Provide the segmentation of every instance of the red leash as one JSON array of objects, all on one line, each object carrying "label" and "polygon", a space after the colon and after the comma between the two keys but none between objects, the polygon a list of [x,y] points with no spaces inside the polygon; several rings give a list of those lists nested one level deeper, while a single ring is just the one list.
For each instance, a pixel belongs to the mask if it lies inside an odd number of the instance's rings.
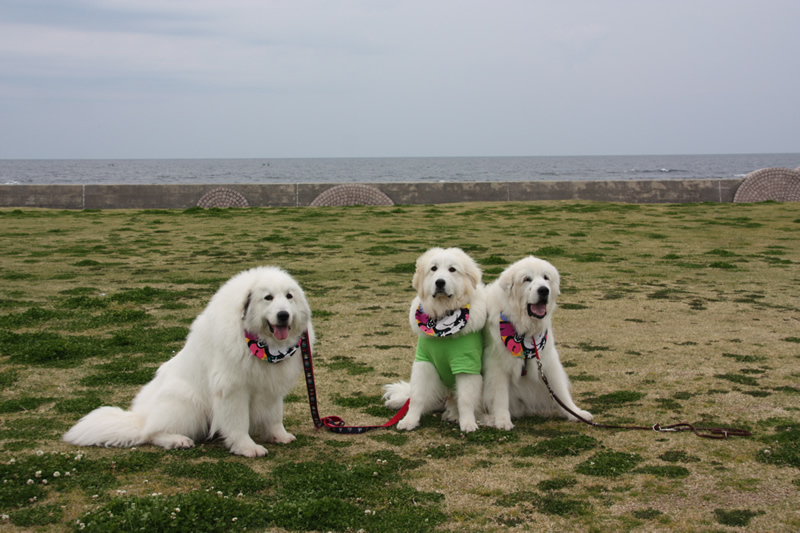
[{"label": "red leash", "polygon": [[321,419],[319,415],[317,401],[316,390],[313,372],[312,356],[308,339],[307,332],[304,332],[301,337],[301,350],[311,413],[314,424],[317,429],[324,427],[335,433],[346,434],[360,434],[374,429],[391,427],[404,417],[408,409],[410,400],[406,402],[392,419],[382,425],[370,426],[347,426],[343,420],[337,416],[329,416]]}]

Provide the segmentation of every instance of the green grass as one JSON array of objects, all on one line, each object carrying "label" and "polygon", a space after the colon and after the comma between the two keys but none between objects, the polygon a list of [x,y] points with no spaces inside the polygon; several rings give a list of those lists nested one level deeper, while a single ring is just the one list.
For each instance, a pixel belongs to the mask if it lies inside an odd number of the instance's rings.
[{"label": "green grass", "polygon": [[[800,413],[796,315],[800,315],[800,228],[794,203],[635,205],[582,202],[534,202],[382,207],[70,211],[0,208],[0,516],[2,531],[503,531],[647,531],[800,530]],[[417,257],[430,246],[460,246],[481,264],[488,282],[515,260],[534,253],[554,263],[563,278],[553,329],[577,406],[592,412],[598,423],[648,426],[681,422],[749,428],[754,436],[723,441],[699,439],[690,432],[619,431],[537,416],[518,419],[510,432],[483,427],[467,436],[434,412],[413,432],[379,428],[364,435],[339,435],[313,428],[302,378],[285,401],[285,425],[298,439],[290,445],[266,444],[268,456],[258,459],[234,458],[217,439],[188,450],[79,448],[65,444],[60,436],[82,416],[100,405],[126,406],[158,367],[181,349],[191,323],[220,285],[244,268],[270,263],[289,270],[303,286],[314,312],[316,341],[314,360],[320,415],[339,415],[352,425],[381,425],[394,414],[381,403],[382,385],[409,377],[415,347],[407,307],[414,294],[411,283]]]}]

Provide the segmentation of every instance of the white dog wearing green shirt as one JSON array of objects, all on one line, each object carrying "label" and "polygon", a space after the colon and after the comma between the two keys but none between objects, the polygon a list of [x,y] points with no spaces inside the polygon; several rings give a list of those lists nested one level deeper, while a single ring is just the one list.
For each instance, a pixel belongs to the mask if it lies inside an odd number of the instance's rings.
[{"label": "white dog wearing green shirt", "polygon": [[398,429],[411,430],[418,426],[422,415],[435,410],[444,409],[443,419],[453,422],[458,421],[462,431],[471,432],[477,430],[476,411],[481,409],[482,380],[481,373],[481,360],[483,348],[483,332],[487,311],[481,270],[472,258],[459,248],[432,248],[418,258],[412,284],[417,293],[410,306],[409,321],[412,330],[417,336],[416,357],[412,367],[410,383],[402,381],[384,386],[385,406],[398,410],[410,398],[408,414],[397,424]]}]

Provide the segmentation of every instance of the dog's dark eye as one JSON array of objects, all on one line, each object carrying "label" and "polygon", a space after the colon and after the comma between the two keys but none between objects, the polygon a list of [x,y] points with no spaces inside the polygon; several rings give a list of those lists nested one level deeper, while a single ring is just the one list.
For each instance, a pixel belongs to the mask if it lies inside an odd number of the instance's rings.
[{"label": "dog's dark eye", "polygon": [[267,301],[271,301],[273,300],[273,296],[272,295],[268,295],[263,298]]},{"label": "dog's dark eye", "polygon": [[544,280],[549,281],[550,279],[548,275],[544,275]]},{"label": "dog's dark eye", "polygon": [[453,273],[456,272],[456,268],[454,267],[450,267],[449,270],[449,272]]},{"label": "dog's dark eye", "polygon": [[431,268],[431,272],[432,271],[434,272],[438,270],[438,267],[436,266],[432,266]]},{"label": "dog's dark eye", "polygon": [[523,279],[523,283],[530,283],[532,280],[532,278],[528,276],[527,276]]},{"label": "dog's dark eye", "polygon": [[286,299],[292,299],[293,297],[294,296],[290,293],[287,293],[286,297],[288,298]]}]

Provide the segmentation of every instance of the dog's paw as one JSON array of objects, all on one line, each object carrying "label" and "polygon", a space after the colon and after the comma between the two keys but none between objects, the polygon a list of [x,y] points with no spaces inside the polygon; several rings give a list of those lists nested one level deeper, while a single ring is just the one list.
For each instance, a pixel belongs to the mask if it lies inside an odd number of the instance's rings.
[{"label": "dog's paw", "polygon": [[151,442],[156,445],[166,449],[188,449],[194,447],[194,441],[190,438],[186,436],[178,434],[173,434],[161,433],[163,434],[156,435],[152,438]]},{"label": "dog's paw", "polygon": [[273,434],[270,440],[275,443],[284,444],[288,444],[295,441],[296,437],[292,434],[284,430],[282,433]]},{"label": "dog's paw", "polygon": [[[578,409],[574,409],[575,413],[580,416],[583,420],[588,421],[592,421],[593,419],[593,415],[589,412],[584,410]],[[580,421],[575,416],[569,415],[569,419],[572,421]]]},{"label": "dog's paw", "polygon": [[452,408],[448,407],[442,414],[442,420],[449,422],[458,422],[459,418],[458,409],[456,408]]},{"label": "dog's paw", "polygon": [[402,430],[410,431],[416,428],[419,424],[419,422],[410,420],[406,417],[401,420],[397,425],[397,429]]},{"label": "dog's paw", "polygon": [[268,452],[266,448],[260,445],[253,443],[254,444],[232,446],[230,450],[232,454],[239,455],[252,458],[265,456]]},{"label": "dog's paw", "polygon": [[475,431],[479,428],[477,422],[473,419],[474,420],[462,421],[460,423],[460,428],[462,432],[466,433],[470,433]]},{"label": "dog's paw", "polygon": [[173,445],[173,448],[178,449],[189,449],[194,447],[194,442],[191,438],[187,437],[183,437],[176,440]]},{"label": "dog's paw", "polygon": [[504,417],[499,417],[495,419],[494,424],[490,424],[495,428],[509,431],[514,428],[514,424],[512,423],[510,418]]}]

